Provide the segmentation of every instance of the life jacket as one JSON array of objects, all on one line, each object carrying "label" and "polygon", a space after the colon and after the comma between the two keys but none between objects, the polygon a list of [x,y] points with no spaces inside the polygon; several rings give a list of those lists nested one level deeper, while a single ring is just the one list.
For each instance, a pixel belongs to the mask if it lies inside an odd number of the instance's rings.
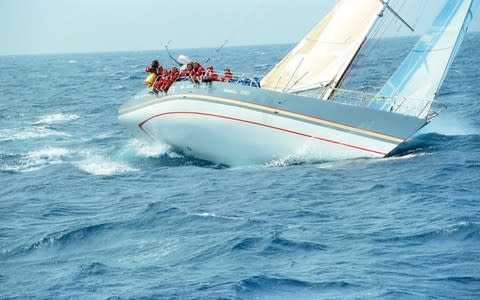
[{"label": "life jacket", "polygon": [[158,76],[157,80],[153,85],[153,89],[157,90],[162,89],[162,87],[164,84],[165,82],[165,78],[164,80],[163,74],[162,76]]},{"label": "life jacket", "polygon": [[217,73],[213,70],[209,70],[211,69],[207,70],[206,75],[205,73],[205,78],[210,80],[213,81],[219,81],[219,77]]},{"label": "life jacket", "polygon": [[233,76],[233,73],[230,71],[225,71],[223,77],[222,75],[222,79],[220,80],[224,81],[228,81],[227,82],[232,80]]},{"label": "life jacket", "polygon": [[213,72],[214,73],[211,73],[209,77],[210,77],[211,80],[215,81],[219,81],[219,77],[217,73]]},{"label": "life jacket", "polygon": [[156,70],[156,74],[160,75],[164,73],[164,69],[163,66],[159,65]]},{"label": "life jacket", "polygon": [[199,65],[200,66],[196,69],[193,69],[192,72],[191,76],[203,76],[201,75],[205,74],[205,68],[203,66]]},{"label": "life jacket", "polygon": [[148,85],[146,86],[151,87],[154,82],[156,81],[157,75],[154,73],[150,73],[146,78],[144,81],[145,85]]},{"label": "life jacket", "polygon": [[191,74],[192,73],[188,70],[186,69],[179,72],[179,77],[189,77]]},{"label": "life jacket", "polygon": [[145,68],[145,72],[149,73],[153,73],[159,75],[161,75],[163,72],[164,68],[160,65],[150,65]]},{"label": "life jacket", "polygon": [[176,81],[180,75],[180,72],[178,71],[170,71],[170,80],[172,81]]}]

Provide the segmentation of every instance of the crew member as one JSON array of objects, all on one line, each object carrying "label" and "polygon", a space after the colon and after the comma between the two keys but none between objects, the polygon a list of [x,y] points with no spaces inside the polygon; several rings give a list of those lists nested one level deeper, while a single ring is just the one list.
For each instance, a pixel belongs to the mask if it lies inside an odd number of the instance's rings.
[{"label": "crew member", "polygon": [[203,80],[204,82],[219,81],[219,77],[217,73],[214,71],[214,67],[213,66],[209,66],[203,78],[204,78]]},{"label": "crew member", "polygon": [[202,82],[204,82],[208,84],[211,88],[213,80],[214,81],[219,81],[219,77],[217,73],[214,71],[214,67],[213,66],[209,66],[202,79]]},{"label": "crew member", "polygon": [[186,78],[190,77],[191,74],[193,69],[193,64],[194,63],[190,62],[188,64],[187,62],[186,68],[180,71],[179,78]]},{"label": "crew member", "polygon": [[180,73],[177,67],[173,66],[168,73],[160,89],[166,93],[172,84],[176,81],[180,74]]},{"label": "crew member", "polygon": [[232,80],[233,76],[233,74],[229,68],[225,68],[224,73],[221,79],[221,81],[226,82],[230,82]]},{"label": "crew member", "polygon": [[200,83],[202,80],[203,76],[205,73],[205,68],[202,66],[197,62],[193,62],[193,68],[190,75],[190,80],[194,83]]},{"label": "crew member", "polygon": [[145,68],[145,72],[149,73],[153,73],[157,75],[161,75],[163,71],[163,67],[160,65],[158,60],[153,60],[151,64]]},{"label": "crew member", "polygon": [[157,76],[157,78],[152,87],[154,93],[156,94],[160,91],[162,91],[162,86],[163,86],[168,75],[166,70],[162,70],[162,73]]}]

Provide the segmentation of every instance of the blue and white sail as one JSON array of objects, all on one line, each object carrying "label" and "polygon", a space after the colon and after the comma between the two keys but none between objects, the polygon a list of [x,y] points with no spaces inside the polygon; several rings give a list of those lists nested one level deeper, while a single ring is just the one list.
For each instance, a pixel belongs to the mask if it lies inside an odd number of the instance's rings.
[{"label": "blue and white sail", "polygon": [[413,49],[379,92],[379,96],[390,97],[388,101],[371,103],[370,108],[380,109],[423,118],[427,117],[433,101],[445,78],[446,74],[458,51],[473,16],[473,13],[478,6],[479,0],[448,0],[425,35],[422,36]]}]

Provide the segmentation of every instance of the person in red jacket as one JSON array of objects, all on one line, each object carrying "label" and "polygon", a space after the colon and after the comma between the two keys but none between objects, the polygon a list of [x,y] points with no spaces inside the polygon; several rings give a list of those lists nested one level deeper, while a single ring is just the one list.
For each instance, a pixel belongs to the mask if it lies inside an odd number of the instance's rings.
[{"label": "person in red jacket", "polygon": [[149,73],[153,73],[157,75],[161,75],[163,71],[163,67],[160,65],[158,60],[153,60],[151,64],[145,68],[145,72]]},{"label": "person in red jacket", "polygon": [[214,71],[214,67],[213,66],[209,66],[204,76],[204,81],[218,81],[220,80],[218,74]]},{"label": "person in red jacket", "polygon": [[206,72],[204,67],[202,66],[197,62],[193,62],[193,68],[190,75],[190,79],[193,83],[197,83],[197,84],[201,82],[203,77],[205,73]]},{"label": "person in red jacket", "polygon": [[181,78],[186,78],[190,77],[190,75],[193,69],[193,63],[188,63],[186,66],[186,68],[180,71],[179,76]]},{"label": "person in red jacket", "polygon": [[164,71],[159,80],[156,81],[153,87],[154,91],[154,93],[158,94],[158,92],[166,93],[172,84],[176,81],[180,74],[179,70],[175,67],[173,67],[168,71],[164,70]]},{"label": "person in red jacket", "polygon": [[224,74],[221,79],[221,81],[225,82],[229,82],[231,81],[233,77],[233,73],[231,72],[229,68],[225,68],[224,73]]},{"label": "person in red jacket", "polygon": [[179,71],[176,67],[172,67],[170,71],[168,73],[168,77],[167,75],[166,79],[161,87],[161,91],[162,90],[166,93],[172,84],[176,81],[179,76],[180,72]]},{"label": "person in red jacket", "polygon": [[153,87],[153,92],[157,93],[156,94],[160,91],[163,91],[162,88],[165,84],[165,83],[168,78],[168,71],[164,70],[162,70],[162,73],[158,75],[157,79],[154,83],[152,87]]},{"label": "person in red jacket", "polygon": [[145,72],[150,73],[144,81],[144,82],[148,87],[152,87],[154,83],[158,80],[159,75],[161,75],[163,71],[163,67],[159,64],[158,60],[153,60],[151,64],[145,68]]},{"label": "person in red jacket", "polygon": [[213,81],[219,81],[219,77],[217,73],[214,71],[214,67],[213,66],[209,66],[203,77],[202,82],[204,82],[211,86]]}]

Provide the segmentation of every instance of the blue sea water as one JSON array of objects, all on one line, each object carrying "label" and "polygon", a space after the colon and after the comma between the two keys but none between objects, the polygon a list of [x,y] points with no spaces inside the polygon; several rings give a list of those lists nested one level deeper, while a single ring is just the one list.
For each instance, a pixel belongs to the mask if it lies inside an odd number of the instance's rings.
[{"label": "blue sea water", "polygon": [[[468,35],[438,97],[450,108],[388,158],[324,162],[312,161],[308,157],[273,162],[269,165],[230,168],[184,156],[163,145],[151,145],[133,138],[117,121],[117,109],[143,88],[144,68],[154,57],[169,65],[166,52],[131,52],[0,57],[0,299],[40,298],[133,299],[367,299],[480,299],[480,287],[480,80],[480,34],[473,33]],[[202,61],[210,56],[217,70],[229,65],[236,73],[263,74],[290,49],[291,45],[228,47],[216,54],[214,49],[187,49],[179,52]],[[379,61],[373,69],[379,77],[388,66]]]}]

